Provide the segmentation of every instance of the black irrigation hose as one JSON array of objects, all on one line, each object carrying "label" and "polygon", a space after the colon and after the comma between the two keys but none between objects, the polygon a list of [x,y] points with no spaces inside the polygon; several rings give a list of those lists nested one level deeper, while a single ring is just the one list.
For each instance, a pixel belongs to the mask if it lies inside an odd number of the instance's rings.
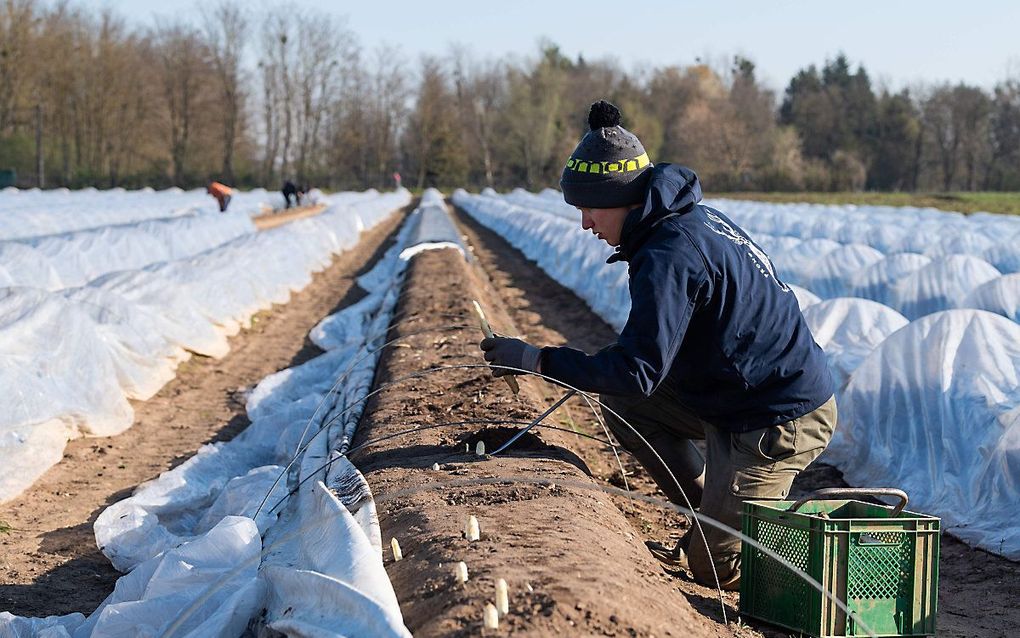
[{"label": "black irrigation hose", "polygon": [[[422,425],[381,436],[364,442],[350,449],[344,456],[348,457],[364,449],[386,441],[416,433],[447,427],[467,425],[530,425],[530,421],[519,419],[496,420],[492,419],[472,419],[466,420]],[[279,499],[266,513],[271,513],[286,500],[295,494],[308,481],[315,477],[323,470],[327,469],[334,461],[330,460],[315,468],[309,475],[302,479],[286,494]],[[549,429],[577,435],[597,442],[608,447],[613,447],[612,443],[594,436],[560,427],[542,423],[537,426]],[[460,451],[443,456],[443,461],[458,455],[468,453]]]},{"label": "black irrigation hose", "polygon": [[625,489],[630,492],[629,483],[626,477],[626,471],[620,458],[617,444],[613,442],[612,437],[607,426],[601,416],[591,402],[586,396],[582,396],[586,404],[590,409],[606,435],[609,445],[612,450],[620,470]]}]

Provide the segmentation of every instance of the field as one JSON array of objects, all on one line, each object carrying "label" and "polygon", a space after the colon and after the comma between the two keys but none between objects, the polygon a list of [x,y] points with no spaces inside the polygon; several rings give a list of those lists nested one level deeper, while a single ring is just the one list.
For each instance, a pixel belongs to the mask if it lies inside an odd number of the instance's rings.
[{"label": "field", "polygon": [[[142,617],[175,635],[251,635],[258,630],[288,633],[342,627],[361,635],[421,635],[787,636],[786,632],[739,618],[737,593],[722,593],[729,625],[722,624],[720,594],[653,560],[643,541],[676,539],[688,526],[629,455],[611,447],[594,409],[575,397],[502,456],[476,455],[479,442],[490,452],[562,395],[562,389],[534,378],[522,379],[519,396],[488,375],[476,346],[481,333],[468,304],[478,299],[497,332],[521,335],[535,344],[568,345],[591,352],[613,341],[627,312],[625,277],[604,268],[604,247],[577,229],[575,213],[552,196],[517,192],[505,196],[456,194],[450,206],[431,193],[412,205],[394,200],[368,218],[356,240],[336,245],[283,295],[212,322],[225,347],[215,356],[176,356],[169,377],[145,398],[130,396],[131,426],[99,439],[84,420],[54,466],[0,507],[0,564],[8,575],[0,587],[0,608],[25,618],[61,615],[68,635],[103,635]],[[1009,438],[1016,385],[996,376],[998,405],[973,401],[997,369],[1014,365],[1009,309],[975,311],[974,289],[1009,284],[1011,255],[998,251],[1008,223],[975,234],[947,233],[911,271],[897,271],[898,279],[861,277],[916,236],[909,228],[872,234],[867,247],[848,237],[868,211],[826,210],[817,217],[846,216],[833,226],[804,215],[712,201],[749,229],[793,285],[816,338],[829,355],[850,420],[833,454],[798,477],[793,497],[872,471],[865,484],[902,481],[859,448],[873,436],[876,451],[889,424],[863,407],[899,400],[908,409],[923,409],[965,461],[971,453],[968,438],[980,438],[992,484],[1007,479],[1016,451]],[[939,610],[939,636],[1000,636],[1020,627],[1020,565],[1004,556],[1015,552],[1012,520],[1005,491],[982,488],[967,512],[937,512],[970,545],[943,534]],[[237,526],[249,515],[255,548],[235,562],[252,568],[240,576],[209,563],[211,578],[175,590],[169,562],[223,528],[224,515]],[[868,380],[882,386],[883,362],[905,356],[904,338],[927,348],[929,356],[986,383],[943,385],[944,403],[922,392],[931,379],[921,376],[888,379],[918,392],[894,398],[869,392]],[[242,621],[209,611],[223,625],[172,624],[205,591]],[[483,607],[494,600],[497,579],[509,585],[509,608],[495,629],[483,629]],[[963,263],[952,287],[932,288],[942,271],[920,272],[978,252],[990,261]],[[997,360],[936,346],[941,340],[967,341],[978,328]],[[917,488],[917,506],[929,511],[958,505],[953,496]],[[131,596],[119,579],[139,578],[152,565],[147,587],[170,597]],[[934,456],[918,481],[950,482],[953,468]],[[0,635],[32,635],[28,625],[0,616]],[[261,255],[269,254],[273,233],[299,232],[282,223],[253,244]],[[895,423],[917,440],[925,419],[920,416]],[[962,328],[932,326],[931,317],[968,317]],[[465,522],[473,514],[480,524],[480,539],[465,539]],[[329,207],[321,215],[345,224],[358,203],[345,212]],[[266,493],[284,509],[251,513]],[[330,520],[292,518],[324,509]],[[469,568],[466,583],[454,577],[460,560]],[[990,513],[997,537],[976,518]],[[326,223],[314,214],[292,225]],[[303,246],[287,241],[280,257]],[[923,215],[912,219],[920,227],[934,223]],[[1002,439],[988,424],[1003,423]]]}]

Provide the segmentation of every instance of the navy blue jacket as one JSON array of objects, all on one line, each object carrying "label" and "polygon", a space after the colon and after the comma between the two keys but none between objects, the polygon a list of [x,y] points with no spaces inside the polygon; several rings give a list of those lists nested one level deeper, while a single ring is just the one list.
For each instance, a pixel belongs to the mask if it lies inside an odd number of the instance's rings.
[{"label": "navy blue jacket", "polygon": [[564,347],[542,349],[542,373],[583,390],[614,395],[652,395],[661,383],[669,383],[687,409],[718,427],[737,433],[779,424],[811,412],[832,397],[834,389],[824,353],[811,336],[793,292],[777,277],[771,259],[734,223],[721,212],[700,204],[702,192],[696,174],[684,166],[663,164],[654,167],[645,204],[627,213],[617,253],[609,260],[627,260],[632,309],[616,346],[594,355]]}]

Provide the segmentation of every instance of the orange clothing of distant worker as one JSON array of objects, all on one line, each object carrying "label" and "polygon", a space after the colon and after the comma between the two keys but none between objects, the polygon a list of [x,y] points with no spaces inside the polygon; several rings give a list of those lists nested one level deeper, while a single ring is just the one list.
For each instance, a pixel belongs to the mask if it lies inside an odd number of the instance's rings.
[{"label": "orange clothing of distant worker", "polygon": [[207,192],[215,198],[219,204],[220,208],[220,212],[225,212],[231,198],[233,192],[231,188],[219,182],[212,182],[207,188]]}]

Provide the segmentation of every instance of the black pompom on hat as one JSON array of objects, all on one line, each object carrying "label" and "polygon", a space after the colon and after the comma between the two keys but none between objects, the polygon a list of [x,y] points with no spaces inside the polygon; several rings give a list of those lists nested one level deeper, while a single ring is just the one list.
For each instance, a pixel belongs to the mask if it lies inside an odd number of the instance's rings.
[{"label": "black pompom on hat", "polygon": [[588,116],[589,129],[567,161],[561,176],[560,185],[566,203],[583,208],[613,208],[639,204],[644,201],[652,165],[639,139],[620,125],[621,113],[616,106],[603,100],[591,104]]}]

